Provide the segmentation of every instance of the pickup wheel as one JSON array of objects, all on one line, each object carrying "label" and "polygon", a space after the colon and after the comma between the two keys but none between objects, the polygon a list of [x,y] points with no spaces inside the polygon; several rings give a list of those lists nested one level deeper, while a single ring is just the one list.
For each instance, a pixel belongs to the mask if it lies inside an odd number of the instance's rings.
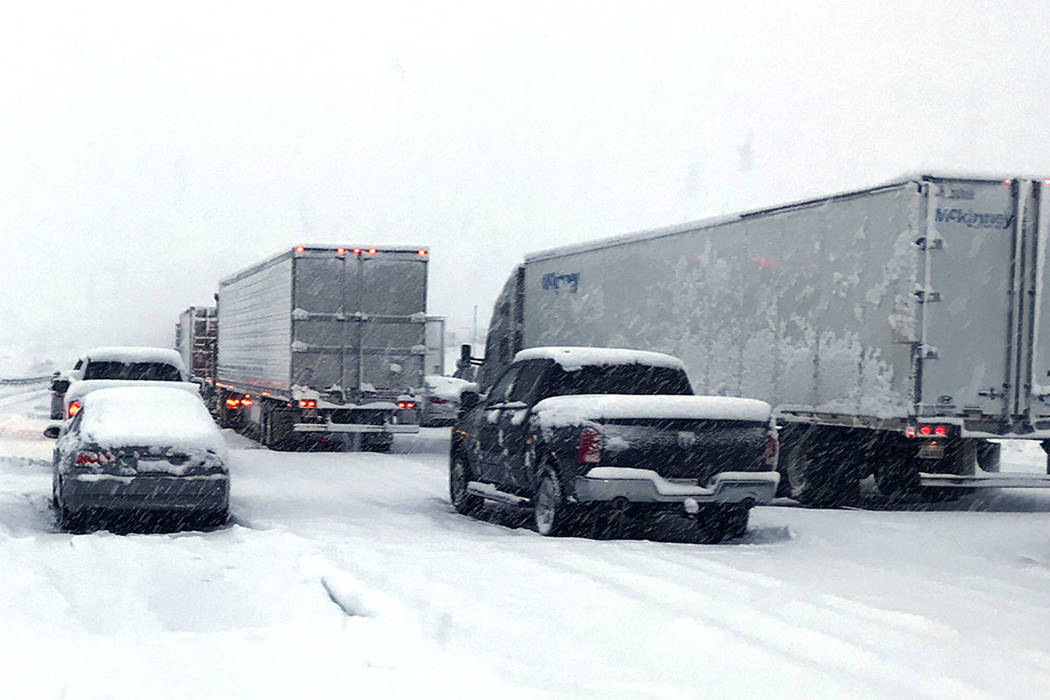
[{"label": "pickup wheel", "polygon": [[535,494],[532,500],[533,506],[533,519],[538,533],[544,536],[562,536],[571,534],[574,516],[572,507],[566,502],[561,483],[552,469],[548,467],[541,474],[539,483]]},{"label": "pickup wheel", "polygon": [[468,492],[468,484],[471,480],[471,469],[462,455],[457,454],[451,459],[449,474],[449,486],[450,500],[454,509],[461,514],[474,517],[480,512],[483,506],[483,499]]}]

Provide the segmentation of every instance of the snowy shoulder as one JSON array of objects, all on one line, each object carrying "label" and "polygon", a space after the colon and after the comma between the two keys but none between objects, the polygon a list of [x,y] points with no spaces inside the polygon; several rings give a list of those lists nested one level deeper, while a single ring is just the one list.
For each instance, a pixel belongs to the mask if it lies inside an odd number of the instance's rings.
[{"label": "snowy shoulder", "polygon": [[661,353],[628,349],[591,347],[583,346],[561,346],[559,347],[540,347],[523,350],[516,354],[514,361],[541,359],[552,359],[569,372],[586,366],[602,366],[636,364],[685,370],[684,364],[675,357]]},{"label": "snowy shoulder", "polygon": [[600,421],[606,419],[654,418],[710,420],[731,420],[755,422],[769,422],[771,415],[771,408],[769,404],[761,400],[715,396],[588,395],[550,397],[537,403],[533,410],[540,423],[551,427],[575,425],[588,421]]}]

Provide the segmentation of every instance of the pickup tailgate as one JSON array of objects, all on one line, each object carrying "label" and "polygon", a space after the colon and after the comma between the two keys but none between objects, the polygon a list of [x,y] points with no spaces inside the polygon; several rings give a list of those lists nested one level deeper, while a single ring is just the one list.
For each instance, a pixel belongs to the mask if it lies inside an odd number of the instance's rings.
[{"label": "pickup tailgate", "polygon": [[593,466],[630,468],[650,470],[665,479],[688,480],[701,486],[719,472],[768,471],[765,459],[766,441],[770,428],[770,406],[762,401],[722,397],[682,396],[583,395],[555,397],[539,402],[534,409],[539,425],[546,429],[560,430],[568,441],[574,431],[589,428],[600,433],[600,451],[588,460]]}]

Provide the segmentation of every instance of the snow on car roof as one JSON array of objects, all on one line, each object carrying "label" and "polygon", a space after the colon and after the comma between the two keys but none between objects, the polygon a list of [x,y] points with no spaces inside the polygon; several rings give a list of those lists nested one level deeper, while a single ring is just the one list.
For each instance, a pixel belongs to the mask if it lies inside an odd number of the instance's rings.
[{"label": "snow on car roof", "polygon": [[428,395],[437,397],[457,400],[462,392],[469,389],[477,391],[478,385],[473,382],[458,378],[439,375],[427,375],[424,377]]},{"label": "snow on car roof", "polygon": [[761,400],[716,396],[640,395],[574,395],[551,397],[539,402],[533,409],[543,424],[549,426],[576,425],[589,420],[645,418],[734,420],[756,422],[769,422],[771,415],[771,405]]},{"label": "snow on car roof", "polygon": [[684,370],[684,364],[676,358],[662,353],[627,349],[590,347],[584,346],[561,346],[557,347],[540,347],[523,350],[516,354],[514,361],[538,359],[552,359],[568,371],[574,370],[586,366],[601,366],[631,364],[638,364]]},{"label": "snow on car roof", "polygon": [[154,446],[184,450],[211,450],[226,460],[226,443],[200,398],[179,388],[152,386],[133,386],[100,389],[85,396],[80,429],[83,438],[102,447],[117,446]]},{"label": "snow on car roof", "polygon": [[135,362],[160,362],[173,365],[182,370],[184,369],[182,359],[178,352],[172,349],[140,346],[108,346],[95,348],[84,353],[84,357],[90,361]]}]

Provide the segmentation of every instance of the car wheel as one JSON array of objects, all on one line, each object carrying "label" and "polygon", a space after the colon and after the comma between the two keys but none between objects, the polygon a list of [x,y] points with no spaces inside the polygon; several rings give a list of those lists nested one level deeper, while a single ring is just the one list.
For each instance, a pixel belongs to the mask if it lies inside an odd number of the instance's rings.
[{"label": "car wheel", "polygon": [[468,492],[468,484],[471,479],[470,469],[462,455],[457,454],[451,459],[449,474],[449,488],[450,500],[453,507],[458,513],[472,517],[476,516],[481,510],[483,506],[483,499]]},{"label": "car wheel", "polygon": [[563,536],[571,534],[571,530],[575,513],[571,507],[566,501],[561,484],[552,469],[548,468],[543,471],[535,494],[532,500],[533,506],[533,518],[537,532],[544,536]]}]

